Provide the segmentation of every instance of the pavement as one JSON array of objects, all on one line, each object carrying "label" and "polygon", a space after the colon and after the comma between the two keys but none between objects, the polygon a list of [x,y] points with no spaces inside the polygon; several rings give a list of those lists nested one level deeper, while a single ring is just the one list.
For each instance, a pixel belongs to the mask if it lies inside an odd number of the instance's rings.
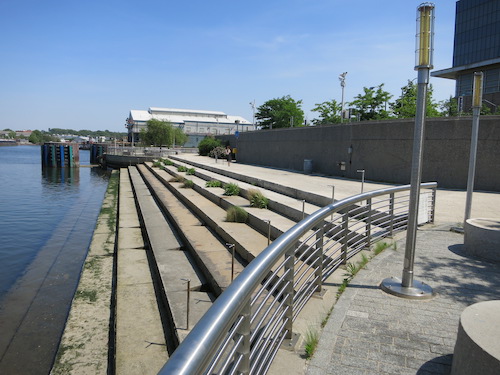
[{"label": "pavement", "polygon": [[[436,294],[434,298],[420,301],[400,298],[384,293],[379,287],[382,280],[391,276],[401,277],[404,257],[404,239],[398,242],[397,250],[388,249],[370,261],[366,267],[358,273],[338,300],[321,334],[318,345],[312,359],[299,366],[292,360],[288,368],[280,367],[280,373],[313,375],[320,374],[449,374],[460,314],[469,305],[482,301],[500,299],[500,264],[491,263],[466,255],[463,250],[463,235],[450,231],[451,227],[463,222],[466,191],[438,189],[435,223],[420,227],[418,231],[414,272],[415,279],[431,286]],[[184,154],[179,156],[188,160],[286,185],[328,197],[332,196],[332,185],[335,186],[335,199],[340,199],[360,193],[361,182],[326,176],[306,175],[295,172],[237,164],[215,163],[213,159]],[[474,192],[471,217],[500,218],[500,193]],[[379,189],[390,185],[366,181],[363,187],[365,191]]]}]

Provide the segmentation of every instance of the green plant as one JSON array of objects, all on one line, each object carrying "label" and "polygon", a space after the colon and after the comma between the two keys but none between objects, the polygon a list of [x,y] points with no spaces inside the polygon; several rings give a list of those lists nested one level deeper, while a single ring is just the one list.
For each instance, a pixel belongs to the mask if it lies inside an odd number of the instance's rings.
[{"label": "green plant", "polygon": [[225,152],[225,148],[221,146],[217,146],[209,152],[208,156],[212,158],[225,159],[226,157]]},{"label": "green plant", "polygon": [[306,358],[311,358],[316,348],[319,341],[319,334],[317,330],[312,328],[308,328],[304,336],[305,344],[305,348]]},{"label": "green plant", "polygon": [[221,141],[212,137],[208,136],[201,140],[198,145],[199,153],[202,156],[207,156],[211,150],[222,145]]},{"label": "green plant", "polygon": [[195,168],[190,168],[186,170],[186,174],[189,175],[195,175]]},{"label": "green plant", "polygon": [[186,179],[185,179],[183,183],[183,187],[186,188],[193,188],[194,186],[194,182],[192,180]]},{"label": "green plant", "polygon": [[186,179],[182,176],[178,175],[173,177],[168,181],[173,182],[179,182],[183,183],[185,180]]},{"label": "green plant", "polygon": [[153,167],[157,167],[158,168],[162,166],[162,162],[160,161],[157,161],[153,162]]},{"label": "green plant", "polygon": [[252,207],[262,208],[266,208],[268,207],[269,199],[264,196],[258,189],[249,189],[247,192],[247,197],[249,200]]},{"label": "green plant", "polygon": [[343,282],[342,283],[339,287],[337,291],[336,298],[338,300],[343,292],[344,292],[348,285],[350,280],[348,278],[344,278]]},{"label": "green plant", "polygon": [[247,221],[248,217],[248,213],[242,208],[238,206],[231,206],[226,212],[226,221],[229,222],[233,222],[244,223]]},{"label": "green plant", "polygon": [[231,196],[235,195],[239,195],[240,189],[238,185],[234,183],[229,183],[224,185],[224,191],[225,189],[224,195]]},{"label": "green plant", "polygon": [[220,181],[216,180],[210,180],[205,183],[205,186],[210,188],[211,187],[221,187],[222,185],[222,183]]},{"label": "green plant", "polygon": [[378,241],[375,245],[373,251],[375,255],[377,255],[379,254],[387,248],[391,246],[390,244],[384,241]]},{"label": "green plant", "polygon": [[167,158],[163,158],[162,157],[161,162],[166,165],[171,166],[174,164],[173,161]]},{"label": "green plant", "polygon": [[178,166],[177,169],[178,172],[185,172],[187,171],[187,167],[180,165],[182,166]]}]

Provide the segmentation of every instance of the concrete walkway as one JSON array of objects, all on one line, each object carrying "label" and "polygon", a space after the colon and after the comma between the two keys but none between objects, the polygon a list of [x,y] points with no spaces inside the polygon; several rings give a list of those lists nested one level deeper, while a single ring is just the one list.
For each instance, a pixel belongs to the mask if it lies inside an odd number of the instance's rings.
[{"label": "concrete walkway", "polygon": [[463,236],[449,231],[449,226],[434,227],[428,226],[418,231],[415,270],[416,280],[425,282],[432,286],[437,295],[429,301],[416,301],[399,298],[385,293],[378,288],[384,278],[392,276],[401,277],[404,253],[404,246],[399,246],[397,251],[387,250],[375,258],[355,277],[337,303],[322,333],[318,347],[306,371],[307,375],[324,374],[449,374],[460,314],[469,305],[481,301],[500,299],[500,266],[467,256],[463,252]]}]

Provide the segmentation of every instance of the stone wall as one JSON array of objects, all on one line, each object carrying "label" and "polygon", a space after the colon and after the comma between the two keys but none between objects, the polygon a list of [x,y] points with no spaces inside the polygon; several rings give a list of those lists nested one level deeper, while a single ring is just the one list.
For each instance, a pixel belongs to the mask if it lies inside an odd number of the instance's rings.
[{"label": "stone wall", "polygon": [[[404,184],[410,183],[411,158],[413,143],[414,120],[375,121],[312,127],[278,129],[241,133],[237,139],[233,136],[225,136],[219,137],[225,141],[229,140],[231,147],[238,149],[236,159],[243,163],[295,170],[304,171],[304,160],[312,160],[312,173],[340,176],[351,178],[361,178],[357,170],[366,169],[366,180]],[[440,187],[464,189],[467,183],[472,117],[426,119],[426,126],[422,182],[437,181]],[[480,121],[475,184],[475,190],[500,191],[500,116],[483,116]]]}]

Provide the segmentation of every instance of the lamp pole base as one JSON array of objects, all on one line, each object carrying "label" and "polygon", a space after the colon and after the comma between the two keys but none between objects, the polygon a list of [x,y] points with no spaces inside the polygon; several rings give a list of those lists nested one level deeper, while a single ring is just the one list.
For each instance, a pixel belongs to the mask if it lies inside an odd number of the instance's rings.
[{"label": "lamp pole base", "polygon": [[395,277],[391,277],[383,280],[380,285],[381,289],[387,293],[403,298],[412,299],[417,299],[421,300],[434,298],[435,294],[430,286],[422,282],[417,281],[413,280],[413,287],[403,287],[401,279]]}]

